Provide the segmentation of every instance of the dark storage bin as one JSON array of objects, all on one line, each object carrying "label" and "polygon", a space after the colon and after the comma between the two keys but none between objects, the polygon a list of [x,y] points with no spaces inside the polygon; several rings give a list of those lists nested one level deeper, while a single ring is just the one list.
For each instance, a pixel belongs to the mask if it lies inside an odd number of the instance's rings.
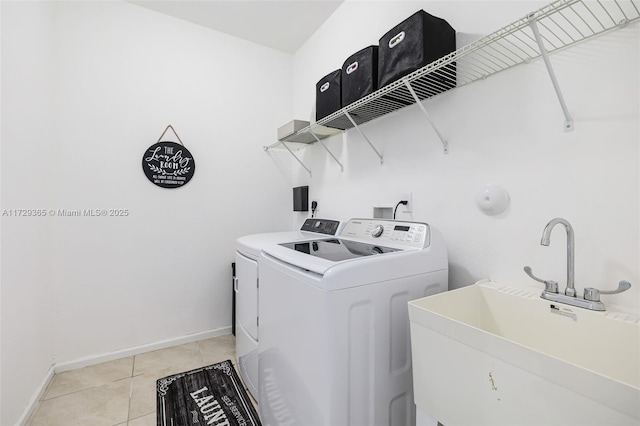
[{"label": "dark storage bin", "polygon": [[[424,11],[420,10],[389,31],[379,40],[378,81],[378,87],[380,88],[423,67],[432,62],[456,50],[455,30],[443,19],[431,15]],[[431,84],[436,88],[434,92],[440,92],[455,86],[455,64],[451,64],[447,70],[432,78]]]},{"label": "dark storage bin", "polygon": [[378,84],[378,46],[372,45],[361,50],[350,56],[344,63],[342,67],[342,105],[346,106],[377,90]]},{"label": "dark storage bin", "polygon": [[341,76],[342,70],[336,70],[327,75],[317,82],[316,87],[316,120],[319,120],[342,108],[341,91]]}]

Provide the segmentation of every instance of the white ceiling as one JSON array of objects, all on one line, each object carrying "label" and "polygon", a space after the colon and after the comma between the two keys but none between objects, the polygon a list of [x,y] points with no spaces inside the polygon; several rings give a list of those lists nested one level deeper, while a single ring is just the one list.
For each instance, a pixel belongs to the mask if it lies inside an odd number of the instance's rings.
[{"label": "white ceiling", "polygon": [[197,24],[291,54],[295,53],[306,41],[345,0],[151,0],[127,0],[131,3]]}]

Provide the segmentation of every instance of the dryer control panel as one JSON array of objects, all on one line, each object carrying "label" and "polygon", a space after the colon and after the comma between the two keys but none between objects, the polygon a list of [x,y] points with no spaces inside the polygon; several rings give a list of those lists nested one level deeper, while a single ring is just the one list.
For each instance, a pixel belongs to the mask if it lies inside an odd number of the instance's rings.
[{"label": "dryer control panel", "polygon": [[336,235],[341,221],[312,218],[306,219],[301,228],[301,231],[311,232],[324,234],[329,235]]},{"label": "dryer control panel", "polygon": [[381,245],[400,246],[407,248],[424,248],[429,246],[430,242],[430,238],[429,225],[425,223],[401,221],[384,219],[350,219],[345,225],[339,235]]}]

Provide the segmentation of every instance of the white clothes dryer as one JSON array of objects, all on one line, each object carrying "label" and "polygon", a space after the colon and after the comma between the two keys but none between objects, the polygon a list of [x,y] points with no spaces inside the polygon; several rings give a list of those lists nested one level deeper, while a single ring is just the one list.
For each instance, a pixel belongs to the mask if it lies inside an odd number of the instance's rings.
[{"label": "white clothes dryer", "polygon": [[260,254],[264,246],[290,241],[317,239],[335,235],[338,231],[341,223],[335,220],[309,218],[305,220],[300,230],[255,234],[241,237],[236,240],[236,274],[234,280],[234,291],[236,295],[236,356],[240,374],[249,391],[256,400],[258,399],[258,342],[259,334],[258,301],[258,275]]},{"label": "white clothes dryer", "polygon": [[414,425],[416,420],[413,396],[408,301],[445,291],[448,287],[447,251],[440,234],[429,224],[378,219],[350,219],[337,237],[311,241],[294,241],[264,247],[260,260],[259,411],[262,425],[341,425]]}]

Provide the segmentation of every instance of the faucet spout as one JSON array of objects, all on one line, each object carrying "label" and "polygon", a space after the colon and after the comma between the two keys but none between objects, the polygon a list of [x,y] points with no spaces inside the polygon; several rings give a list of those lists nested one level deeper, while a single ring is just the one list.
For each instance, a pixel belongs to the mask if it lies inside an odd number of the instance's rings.
[{"label": "faucet spout", "polygon": [[572,226],[566,219],[560,218],[554,218],[548,223],[544,229],[540,244],[548,247],[550,243],[550,235],[554,227],[558,224],[564,225],[567,235],[567,285],[565,291],[565,295],[575,297],[576,293],[574,285],[575,269],[575,250],[574,231]]}]

